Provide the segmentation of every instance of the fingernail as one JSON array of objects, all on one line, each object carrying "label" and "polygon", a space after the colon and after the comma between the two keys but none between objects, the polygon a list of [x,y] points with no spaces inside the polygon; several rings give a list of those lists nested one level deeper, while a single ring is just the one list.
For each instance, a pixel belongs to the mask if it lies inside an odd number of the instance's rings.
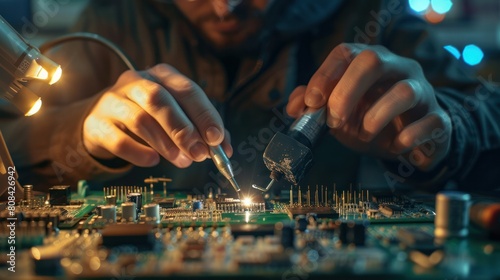
[{"label": "fingernail", "polygon": [[327,125],[331,128],[335,128],[333,129],[340,128],[342,124],[342,120],[331,110],[330,111],[330,116],[331,117],[327,118]]},{"label": "fingernail", "polygon": [[192,162],[192,160],[185,155],[182,151],[178,158],[178,163],[179,167],[185,167],[189,166]]},{"label": "fingernail", "polygon": [[369,142],[371,140],[371,136],[369,132],[363,129],[362,128],[358,136],[360,140],[364,142]]},{"label": "fingernail", "polygon": [[222,141],[223,135],[220,130],[215,127],[212,126],[206,130],[206,137],[208,141],[210,144],[217,143],[221,141]]},{"label": "fingernail", "polygon": [[318,107],[324,104],[324,98],[322,93],[316,88],[312,88],[306,95],[305,102],[307,106],[312,107]]},{"label": "fingernail", "polygon": [[191,146],[190,150],[189,150],[193,159],[197,161],[200,161],[205,159],[208,153],[207,149],[205,145],[199,142],[198,142]]}]

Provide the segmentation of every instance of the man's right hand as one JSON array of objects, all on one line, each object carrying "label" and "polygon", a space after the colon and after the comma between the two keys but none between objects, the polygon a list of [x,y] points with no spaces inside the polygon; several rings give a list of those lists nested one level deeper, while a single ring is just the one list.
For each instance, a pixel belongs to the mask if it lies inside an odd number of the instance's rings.
[{"label": "man's right hand", "polygon": [[193,161],[202,161],[209,157],[209,152],[207,144],[213,146],[221,144],[228,155],[232,155],[232,149],[229,143],[228,133],[224,133],[224,128],[222,120],[219,114],[200,87],[169,65],[160,64],[144,71],[128,71],[123,73],[112,87],[104,93],[84,121],[83,130],[83,139],[85,148],[95,157],[102,159],[121,158],[137,166],[146,167],[153,166],[158,163],[161,156],[180,168],[188,167]]}]

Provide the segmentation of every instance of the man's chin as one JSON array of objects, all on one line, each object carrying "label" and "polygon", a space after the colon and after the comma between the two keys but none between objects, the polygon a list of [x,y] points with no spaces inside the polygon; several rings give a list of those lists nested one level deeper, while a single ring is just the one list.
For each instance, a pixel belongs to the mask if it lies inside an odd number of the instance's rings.
[{"label": "man's chin", "polygon": [[232,40],[219,40],[214,42],[214,40],[209,41],[209,44],[213,52],[218,56],[234,56],[257,53],[259,44],[257,44],[257,40],[253,39],[247,39],[245,40],[238,40],[240,41]]}]

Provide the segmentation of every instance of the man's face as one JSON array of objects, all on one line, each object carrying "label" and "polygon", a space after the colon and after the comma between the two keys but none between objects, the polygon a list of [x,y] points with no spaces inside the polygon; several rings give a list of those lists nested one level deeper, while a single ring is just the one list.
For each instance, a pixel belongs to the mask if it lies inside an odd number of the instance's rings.
[{"label": "man's face", "polygon": [[247,40],[257,34],[262,26],[263,14],[269,0],[175,0],[175,3],[179,9],[204,38],[218,51],[231,50],[235,50],[240,49]]}]

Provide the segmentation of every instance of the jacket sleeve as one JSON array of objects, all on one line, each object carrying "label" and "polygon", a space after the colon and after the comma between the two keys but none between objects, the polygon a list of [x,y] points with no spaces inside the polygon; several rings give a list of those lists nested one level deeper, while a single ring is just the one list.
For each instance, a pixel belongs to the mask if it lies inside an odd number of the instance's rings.
[{"label": "jacket sleeve", "polygon": [[500,161],[496,160],[500,155],[500,90],[491,79],[491,75],[471,75],[467,73],[467,68],[443,49],[435,44],[429,25],[414,17],[400,17],[386,28],[386,33],[379,39],[381,43],[397,54],[415,59],[420,63],[428,80],[434,86],[437,100],[441,107],[449,114],[453,124],[450,154],[434,171],[427,173],[416,171],[411,174],[402,174],[398,168],[401,163],[385,163],[391,173],[400,181],[408,181],[423,188],[436,189],[442,187],[445,182],[451,181],[464,189],[492,189],[500,185]]},{"label": "jacket sleeve", "polygon": [[[21,184],[34,184],[39,191],[54,185],[69,184],[74,186],[77,181],[85,178],[108,179],[121,175],[132,167],[128,165],[121,165],[116,168],[112,168],[94,159],[84,148],[82,138],[83,121],[100,96],[103,89],[111,85],[117,77],[110,75],[108,66],[113,58],[100,47],[92,43],[70,42],[46,54],[63,67],[63,76],[59,82],[45,91],[36,92],[42,97],[43,105],[41,111],[30,117],[25,117],[13,109],[12,105],[5,102],[0,103],[0,127],[19,174],[19,180]],[[73,31],[83,31],[104,33],[111,32],[98,18],[107,18],[96,15],[96,9],[89,7],[82,16]]]}]

